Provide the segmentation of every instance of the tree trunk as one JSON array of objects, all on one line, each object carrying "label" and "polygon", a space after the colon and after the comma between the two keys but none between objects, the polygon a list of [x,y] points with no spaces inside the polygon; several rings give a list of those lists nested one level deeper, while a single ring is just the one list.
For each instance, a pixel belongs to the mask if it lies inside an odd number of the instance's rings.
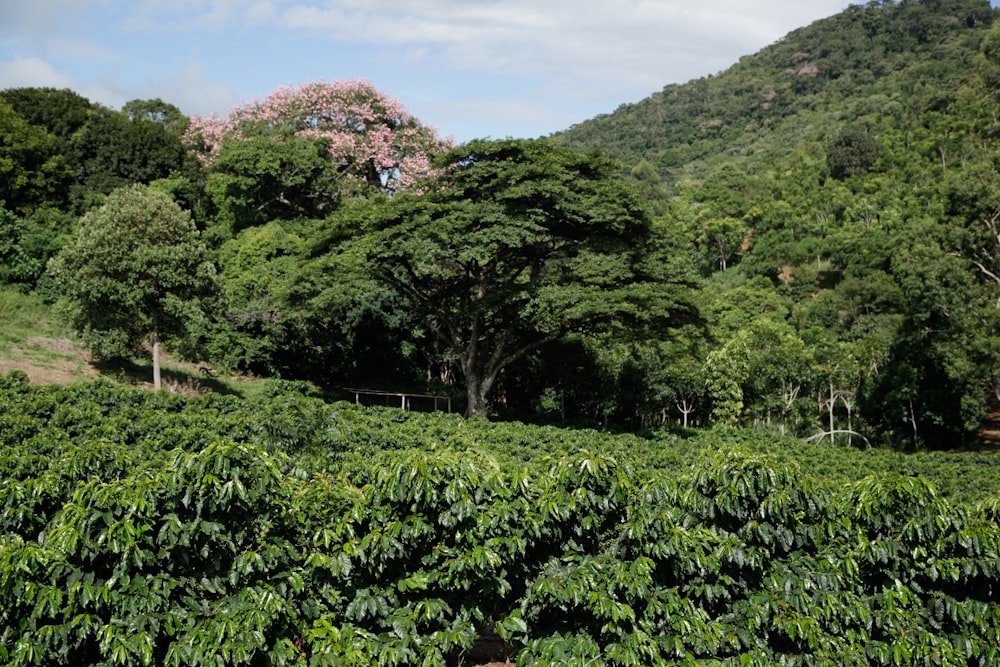
[{"label": "tree trunk", "polygon": [[154,390],[159,391],[161,387],[160,350],[160,343],[157,335],[154,332],[153,337],[153,378]]},{"label": "tree trunk", "polygon": [[834,433],[835,429],[835,405],[836,397],[832,381],[829,384],[828,410],[829,428],[831,435],[831,445],[836,445]]},{"label": "tree trunk", "polygon": [[505,344],[506,334],[500,335],[498,340],[494,342],[495,349],[487,360],[480,356],[483,352],[480,346],[478,325],[474,325],[468,338],[471,342],[467,346],[462,343],[463,337],[457,335],[445,336],[438,332],[439,337],[457,353],[465,382],[467,399],[466,418],[487,417],[487,411],[485,398],[490,392],[500,372],[509,364],[547,343],[558,339],[563,333],[550,335],[524,345],[511,352],[505,353]]},{"label": "tree trunk", "polygon": [[464,415],[466,419],[481,417],[486,417],[485,391],[479,377],[466,376],[467,404],[466,410]]},{"label": "tree trunk", "polygon": [[678,409],[682,415],[682,425],[684,429],[688,428],[689,422],[689,414],[693,413],[694,409],[694,404],[686,399],[681,399],[677,404]]}]

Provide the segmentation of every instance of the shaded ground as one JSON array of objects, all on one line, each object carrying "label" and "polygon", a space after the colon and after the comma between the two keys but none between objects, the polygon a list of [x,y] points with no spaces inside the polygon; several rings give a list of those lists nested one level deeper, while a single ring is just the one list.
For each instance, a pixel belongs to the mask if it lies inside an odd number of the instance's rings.
[{"label": "shaded ground", "polygon": [[1000,453],[1000,410],[995,410],[987,414],[980,428],[979,433],[982,441],[981,446],[982,451]]},{"label": "shaded ground", "polygon": [[491,629],[487,629],[476,636],[475,642],[462,664],[472,667],[511,667],[513,663],[507,646]]}]

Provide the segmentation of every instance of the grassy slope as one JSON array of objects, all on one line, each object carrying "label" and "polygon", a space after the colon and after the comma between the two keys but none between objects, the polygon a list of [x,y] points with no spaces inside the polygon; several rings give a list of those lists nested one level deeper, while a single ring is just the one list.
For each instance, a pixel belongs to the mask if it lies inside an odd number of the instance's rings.
[{"label": "grassy slope", "polygon": [[[16,370],[25,372],[34,384],[64,384],[81,380],[104,378],[136,386],[152,387],[152,359],[138,359],[103,362],[94,361],[86,350],[73,339],[72,333],[37,295],[23,293],[12,288],[0,286],[0,376]],[[203,372],[207,365],[186,363],[165,355],[162,366],[164,384],[170,392],[193,394],[209,391],[246,396],[254,395],[259,381],[244,377],[224,377]]]},{"label": "grassy slope", "polygon": [[49,309],[35,295],[25,294],[9,288],[1,288],[0,293],[0,373],[5,374],[13,370],[23,371],[35,382],[41,384],[63,383],[98,375],[85,351],[68,337],[68,332],[53,319]]}]

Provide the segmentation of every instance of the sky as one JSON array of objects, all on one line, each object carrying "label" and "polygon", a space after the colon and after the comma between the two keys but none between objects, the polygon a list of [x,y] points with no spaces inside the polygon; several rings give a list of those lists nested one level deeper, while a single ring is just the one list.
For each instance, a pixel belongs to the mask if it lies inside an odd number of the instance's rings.
[{"label": "sky", "polygon": [[161,98],[190,116],[226,115],[234,107],[263,97],[276,88],[308,82],[367,79],[383,92],[399,99],[420,120],[460,143],[474,138],[527,138],[547,135],[657,92],[665,86],[717,73],[798,28],[847,8],[847,0],[19,0],[0,0],[0,89],[27,86],[69,88],[92,101],[117,109],[129,100]]}]

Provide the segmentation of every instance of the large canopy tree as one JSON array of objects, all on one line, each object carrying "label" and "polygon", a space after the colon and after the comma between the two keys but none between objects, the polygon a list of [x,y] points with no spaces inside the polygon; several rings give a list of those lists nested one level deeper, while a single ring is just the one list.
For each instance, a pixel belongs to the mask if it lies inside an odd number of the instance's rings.
[{"label": "large canopy tree", "polygon": [[160,389],[159,344],[165,337],[182,335],[211,308],[219,292],[215,268],[190,216],[166,194],[142,185],[130,185],[113,192],[101,208],[93,210],[81,219],[77,238],[61,250],[49,263],[49,271],[74,306],[74,325],[96,356],[108,358],[131,352],[147,342],[152,342],[154,388]]},{"label": "large canopy tree", "polygon": [[649,215],[633,186],[618,178],[622,165],[597,153],[582,154],[543,139],[531,140],[475,141],[446,153],[437,165],[440,173],[420,187],[422,194],[403,194],[386,201],[378,219],[382,232],[374,239],[368,256],[377,275],[404,298],[459,367],[466,384],[467,416],[486,415],[486,399],[502,369],[531,352],[574,331],[666,321],[693,311],[685,291],[650,272],[661,263],[643,263],[650,232]]},{"label": "large canopy tree", "polygon": [[208,191],[224,219],[234,230],[279,219],[326,217],[343,194],[395,193],[430,174],[430,157],[451,147],[451,140],[442,140],[434,129],[416,119],[399,100],[387,96],[365,80],[330,82],[323,81],[276,89],[265,97],[235,108],[227,117],[193,117],[183,137],[209,169]]}]

